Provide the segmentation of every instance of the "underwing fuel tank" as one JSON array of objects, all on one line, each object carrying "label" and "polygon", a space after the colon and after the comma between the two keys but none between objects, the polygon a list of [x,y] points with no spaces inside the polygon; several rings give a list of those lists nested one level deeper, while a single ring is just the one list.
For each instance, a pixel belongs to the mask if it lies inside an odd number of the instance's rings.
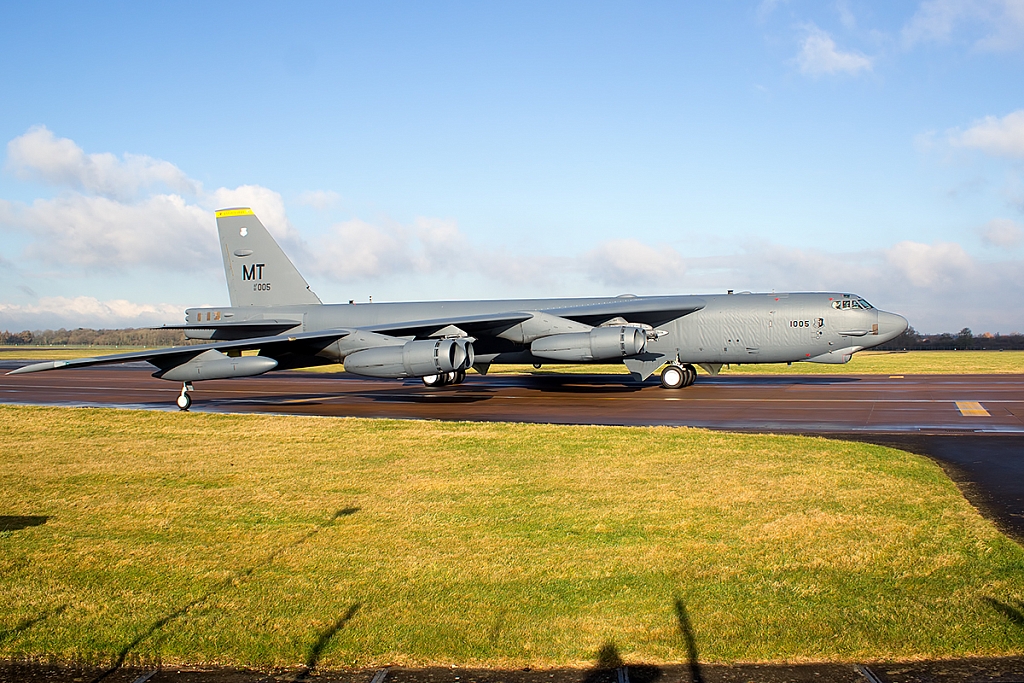
[{"label": "underwing fuel tank", "polygon": [[155,377],[172,381],[191,382],[204,380],[246,377],[260,375],[276,368],[279,364],[275,359],[259,356],[229,357],[215,350],[209,350],[182,364],[154,373]]},{"label": "underwing fuel tank", "polygon": [[472,342],[462,339],[414,340],[401,345],[376,347],[352,353],[344,359],[345,371],[360,375],[384,378],[393,378],[420,377],[468,369],[473,363],[475,359]]},{"label": "underwing fuel tank", "polygon": [[587,332],[558,334],[540,338],[531,343],[531,353],[537,357],[568,362],[576,362],[622,358],[636,355],[644,352],[647,339],[646,334],[642,329],[632,326],[597,327]]}]

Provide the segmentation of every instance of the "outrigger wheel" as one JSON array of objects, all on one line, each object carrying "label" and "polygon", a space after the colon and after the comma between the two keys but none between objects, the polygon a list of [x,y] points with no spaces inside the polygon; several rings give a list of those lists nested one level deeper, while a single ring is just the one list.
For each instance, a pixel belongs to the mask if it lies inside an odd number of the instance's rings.
[{"label": "outrigger wheel", "polygon": [[176,403],[180,410],[184,411],[188,411],[192,403],[192,400],[190,396],[187,392],[193,390],[193,386],[189,383],[185,382],[183,386],[181,393],[176,399]]}]

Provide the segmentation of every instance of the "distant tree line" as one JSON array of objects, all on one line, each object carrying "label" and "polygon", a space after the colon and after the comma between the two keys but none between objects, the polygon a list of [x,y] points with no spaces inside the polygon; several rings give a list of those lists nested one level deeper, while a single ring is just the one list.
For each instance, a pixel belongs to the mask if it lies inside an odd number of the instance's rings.
[{"label": "distant tree line", "polygon": [[186,339],[182,330],[139,329],[104,329],[98,330],[82,328],[72,330],[62,329],[56,330],[44,330],[13,332],[0,330],[0,345],[43,345],[50,346],[59,345],[82,346],[135,346],[158,347],[197,343]]},{"label": "distant tree line", "polygon": [[874,348],[881,350],[1024,350],[1024,335],[1016,332],[1006,335],[986,333],[975,336],[969,328],[963,328],[959,333],[923,334],[918,332],[911,326],[904,333],[892,340]]}]

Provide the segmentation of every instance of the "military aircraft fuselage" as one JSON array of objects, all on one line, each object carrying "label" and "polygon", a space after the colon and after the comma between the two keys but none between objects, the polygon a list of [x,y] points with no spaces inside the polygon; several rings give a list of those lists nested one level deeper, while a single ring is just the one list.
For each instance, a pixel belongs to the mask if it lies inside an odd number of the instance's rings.
[{"label": "military aircraft fuselage", "polygon": [[176,405],[187,411],[193,382],[259,375],[266,372],[337,363],[353,374],[390,379],[420,378],[428,388],[462,383],[469,368],[485,374],[491,364],[623,363],[636,381],[643,381],[661,367],[661,386],[674,390],[694,383],[697,364],[714,375],[725,364],[796,362],[846,363],[855,352],[892,340],[908,327],[903,317],[878,310],[856,295],[835,292],[579,298],[348,304],[323,304],[250,208],[221,209],[216,216],[231,307],[188,308],[185,323],[168,329],[183,329],[187,337],[208,343],[33,364],[10,371],[17,374],[145,360],[156,368],[155,377],[184,383]]},{"label": "military aircraft fuselage", "polygon": [[[853,352],[889,341],[907,328],[905,318],[873,308],[857,295],[840,293],[743,293],[722,295],[543,299],[302,305],[296,306],[195,308],[186,310],[187,336],[197,339],[228,339],[247,323],[278,321],[277,335],[341,328],[370,328],[416,320],[442,320],[515,311],[533,314],[531,319],[474,340],[477,363],[551,363],[550,358],[536,357],[529,348],[533,340],[554,334],[579,332],[590,328],[562,317],[567,310],[577,313],[601,305],[620,303],[632,307],[650,302],[661,308],[696,308],[691,312],[669,320],[654,320],[645,353],[686,363],[701,364],[768,363],[803,361],[843,363]],[[327,346],[317,354],[320,363],[340,362],[360,341],[348,338]],[[636,315],[611,316],[589,321],[594,326],[636,322]],[[459,336],[457,324],[448,329],[441,328],[434,336]],[[219,321],[233,327],[203,327]],[[603,363],[620,361],[600,359],[586,362]]]}]

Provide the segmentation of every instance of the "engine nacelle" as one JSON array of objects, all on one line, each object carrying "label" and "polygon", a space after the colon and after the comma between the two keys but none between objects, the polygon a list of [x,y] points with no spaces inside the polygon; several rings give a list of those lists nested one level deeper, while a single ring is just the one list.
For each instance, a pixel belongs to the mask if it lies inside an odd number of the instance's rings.
[{"label": "engine nacelle", "polygon": [[375,347],[350,354],[344,360],[345,370],[356,374],[375,377],[390,378],[420,377],[468,369],[474,363],[474,354],[472,342],[462,339],[410,341],[402,345]]},{"label": "engine nacelle", "polygon": [[222,379],[256,376],[274,369],[278,366],[278,361],[269,357],[255,356],[229,357],[215,350],[209,350],[184,363],[155,373],[155,377],[172,381],[191,382],[203,380]]},{"label": "engine nacelle", "polygon": [[635,326],[596,327],[587,332],[559,334],[544,337],[531,342],[531,353],[538,357],[567,362],[581,362],[597,360],[614,359],[633,356],[644,352],[647,339],[645,331]]}]

